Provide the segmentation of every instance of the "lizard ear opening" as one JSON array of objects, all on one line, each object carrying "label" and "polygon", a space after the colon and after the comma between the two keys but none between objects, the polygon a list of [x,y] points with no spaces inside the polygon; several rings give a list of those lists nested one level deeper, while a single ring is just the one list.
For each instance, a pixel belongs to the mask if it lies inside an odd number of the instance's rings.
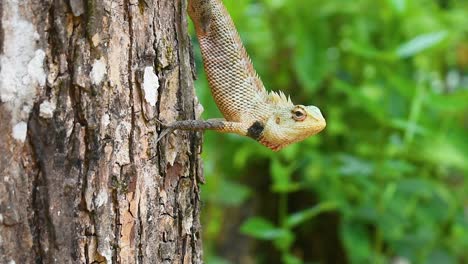
[{"label": "lizard ear opening", "polygon": [[279,125],[281,121],[281,118],[280,117],[276,117],[275,122],[275,123]]},{"label": "lizard ear opening", "polygon": [[306,119],[307,115],[307,113],[303,108],[299,107],[295,107],[291,112],[292,114],[292,118],[296,121],[304,121]]}]

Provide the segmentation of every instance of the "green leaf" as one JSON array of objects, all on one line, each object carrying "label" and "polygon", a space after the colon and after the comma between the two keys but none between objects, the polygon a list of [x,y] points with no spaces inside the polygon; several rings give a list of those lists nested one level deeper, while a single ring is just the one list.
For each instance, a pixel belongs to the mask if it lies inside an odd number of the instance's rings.
[{"label": "green leaf", "polygon": [[207,264],[231,264],[231,262],[230,261],[219,256],[214,256],[208,255],[206,261]]},{"label": "green leaf", "polygon": [[282,229],[275,226],[268,220],[261,217],[252,217],[242,224],[240,231],[244,234],[251,236],[258,239],[267,240],[271,240],[286,236],[287,236],[287,231]]},{"label": "green leaf", "polygon": [[277,238],[273,241],[276,248],[283,252],[285,252],[289,251],[290,248],[293,243],[295,238],[294,234],[290,231],[285,229],[281,236]]},{"label": "green leaf", "polygon": [[286,227],[291,228],[292,228],[309,220],[313,218],[319,214],[323,212],[335,210],[337,208],[337,204],[334,202],[323,202],[311,208],[301,211],[294,213],[287,217],[285,224]]},{"label": "green leaf", "polygon": [[273,186],[272,187],[273,191],[281,193],[285,193],[295,191],[299,189],[300,185],[291,181],[292,172],[293,172],[295,165],[294,163],[287,165],[282,164],[278,158],[274,158],[271,162],[271,166],[270,169],[273,182]]},{"label": "green leaf", "polygon": [[364,58],[373,59],[379,59],[385,61],[394,59],[394,57],[391,53],[384,51],[379,50],[371,46],[360,43],[355,40],[350,39],[346,39],[342,41],[341,45],[344,50],[352,53],[356,55],[361,56]]},{"label": "green leaf", "polygon": [[441,249],[436,249],[431,252],[429,257],[428,258],[426,263],[429,264],[437,264],[441,263],[448,264],[455,264],[460,262],[457,259],[444,249],[440,248]]},{"label": "green leaf", "polygon": [[406,0],[387,0],[388,2],[395,11],[399,14],[405,12],[407,3],[406,4]]},{"label": "green leaf", "polygon": [[403,131],[410,130],[415,134],[413,135],[423,135],[428,132],[426,128],[417,123],[403,119],[396,118],[394,119],[389,120],[389,123],[392,127],[403,130]]},{"label": "green leaf", "polygon": [[433,107],[437,109],[442,111],[459,112],[463,111],[468,110],[468,88],[451,94],[431,94],[425,98],[425,101],[428,106]]},{"label": "green leaf", "polygon": [[373,263],[370,260],[370,256],[372,256],[372,250],[371,243],[369,240],[369,233],[363,225],[359,223],[354,223],[346,221],[343,225],[341,229],[341,237],[345,247],[349,255],[351,262],[349,263]]},{"label": "green leaf", "polygon": [[227,180],[222,180],[220,183],[217,201],[221,202],[222,204],[232,206],[236,206],[241,204],[250,196],[251,192],[249,188],[243,185]]},{"label": "green leaf", "polygon": [[418,196],[421,197],[425,197],[427,198],[432,196],[432,189],[429,182],[427,180],[416,178],[404,178],[406,179],[399,180],[396,186],[398,191],[400,192],[400,195],[404,194],[408,194],[409,196],[414,197]]},{"label": "green leaf", "polygon": [[295,256],[291,254],[286,254],[282,256],[282,259],[283,263],[288,264],[299,264],[303,263],[302,260]]},{"label": "green leaf", "polygon": [[410,57],[427,49],[434,46],[444,40],[447,36],[447,31],[439,31],[441,32],[436,32],[420,35],[399,46],[396,50],[397,57],[405,58]]},{"label": "green leaf", "polygon": [[265,0],[265,4],[272,7],[274,9],[282,8],[286,3],[286,1],[284,0],[267,0],[266,2]]},{"label": "green leaf", "polygon": [[[326,48],[323,44],[327,37],[326,31],[319,27],[306,27],[300,23],[290,25],[295,29],[294,33],[295,39],[294,52],[292,58],[297,79],[303,87],[303,89],[309,92],[314,92],[318,88],[318,84],[323,80],[330,66],[326,56]],[[318,19],[308,18],[315,23],[319,24],[322,20]],[[311,33],[315,36],[313,38],[309,37]],[[320,68],[316,66],[320,64]]]},{"label": "green leaf", "polygon": [[340,168],[340,172],[342,175],[351,176],[369,176],[373,174],[375,170],[374,165],[371,161],[362,159],[360,159],[357,157],[352,156],[348,155],[341,155],[342,166]]},{"label": "green leaf", "polygon": [[468,152],[466,148],[466,143],[461,139],[459,139],[453,136],[453,137],[448,138],[440,136],[436,138],[429,138],[425,140],[421,148],[418,149],[418,153],[425,159],[435,164],[440,165],[452,166],[463,170],[468,171]]}]

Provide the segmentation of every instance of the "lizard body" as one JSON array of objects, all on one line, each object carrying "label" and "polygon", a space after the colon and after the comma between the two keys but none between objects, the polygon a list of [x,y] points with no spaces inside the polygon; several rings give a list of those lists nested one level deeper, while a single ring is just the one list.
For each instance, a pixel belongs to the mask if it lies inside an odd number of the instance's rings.
[{"label": "lizard body", "polygon": [[232,20],[228,12],[220,0],[188,0],[188,13],[194,23],[201,50],[205,70],[213,97],[225,120],[218,119],[177,121],[169,125],[167,129],[171,131],[175,129],[196,130],[209,129],[227,133],[233,133],[251,137],[272,150],[276,151],[290,144],[304,139],[321,131],[327,125],[318,107],[312,106],[295,105],[281,92],[267,92],[262,82],[258,76],[244,47]]}]

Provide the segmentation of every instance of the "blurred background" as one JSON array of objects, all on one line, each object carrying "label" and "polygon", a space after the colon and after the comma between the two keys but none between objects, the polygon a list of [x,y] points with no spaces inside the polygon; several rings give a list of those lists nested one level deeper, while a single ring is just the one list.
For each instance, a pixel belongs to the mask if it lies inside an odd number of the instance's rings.
[{"label": "blurred background", "polygon": [[[235,135],[206,132],[203,152],[206,183],[202,188],[205,259],[208,264],[229,263],[389,263],[399,264],[418,263],[468,263],[468,0],[463,0],[234,0],[224,0],[260,76],[268,90],[281,90],[290,95],[296,104],[317,105],[327,119],[328,127],[320,134],[275,153],[248,138]],[[197,39],[193,38],[198,75],[196,91],[205,109],[203,118],[221,117],[211,97],[204,74]]]}]

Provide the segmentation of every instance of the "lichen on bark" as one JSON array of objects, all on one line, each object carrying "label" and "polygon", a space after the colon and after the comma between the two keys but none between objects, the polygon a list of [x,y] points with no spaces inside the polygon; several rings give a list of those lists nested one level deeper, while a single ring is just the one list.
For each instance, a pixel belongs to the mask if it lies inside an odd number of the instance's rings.
[{"label": "lichen on bark", "polygon": [[[199,216],[199,182],[202,177],[199,134],[192,132],[179,132],[158,143],[154,141],[161,129],[155,119],[166,121],[196,118],[195,109],[198,103],[194,92],[189,40],[184,1],[152,0],[142,2],[137,0],[69,1],[55,1],[13,0],[7,2],[18,10],[18,17],[31,25],[36,33],[34,42],[25,44],[30,50],[44,50],[43,68],[46,76],[44,84],[39,81],[27,83],[27,88],[34,91],[30,98],[31,107],[21,115],[14,114],[7,101],[0,101],[0,151],[5,154],[0,157],[0,262],[31,263],[35,262],[88,263],[96,262],[121,263],[202,263],[202,252]],[[13,39],[12,34],[4,29],[11,16],[6,14],[5,3],[0,2],[1,39],[1,56],[5,56],[5,48]],[[144,91],[144,72],[150,66],[159,83],[157,92]],[[20,121],[26,123],[27,135],[23,143],[12,135],[13,125]],[[37,53],[33,52],[31,58],[23,63],[29,63]]]}]

